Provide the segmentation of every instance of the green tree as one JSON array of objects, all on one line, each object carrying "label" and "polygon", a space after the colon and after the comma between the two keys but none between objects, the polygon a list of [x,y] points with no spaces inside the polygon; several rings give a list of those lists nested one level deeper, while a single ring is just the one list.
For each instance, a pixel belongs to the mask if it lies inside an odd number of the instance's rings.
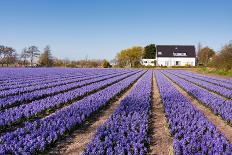
[{"label": "green tree", "polygon": [[231,70],[232,68],[232,43],[229,44],[225,46],[224,47],[221,51],[221,52],[220,56],[221,54],[222,64],[220,65],[224,66],[225,71],[226,70]]},{"label": "green tree", "polygon": [[230,44],[224,46],[222,50],[213,57],[210,63],[210,66],[220,69],[227,70],[225,71],[232,70],[232,43],[228,43]]},{"label": "green tree", "polygon": [[44,51],[41,55],[39,59],[39,62],[41,66],[50,67],[53,65],[53,58],[51,52],[51,50],[49,46],[46,46],[44,49]]},{"label": "green tree", "polygon": [[201,64],[205,66],[207,66],[209,62],[210,59],[215,55],[215,51],[212,49],[208,47],[206,47],[202,48],[198,53],[198,56],[199,64]]},{"label": "green tree", "polygon": [[156,48],[155,44],[149,44],[151,45],[147,45],[144,49],[143,58],[146,59],[155,59],[156,57]]},{"label": "green tree", "polygon": [[119,66],[120,67],[128,67],[126,66],[133,67],[137,67],[140,63],[140,61],[143,55],[143,48],[141,47],[133,47],[131,48],[130,48],[123,50],[119,53],[117,54],[116,59]]},{"label": "green tree", "polygon": [[106,60],[103,60],[102,67],[105,68],[110,68],[111,67],[110,63]]}]

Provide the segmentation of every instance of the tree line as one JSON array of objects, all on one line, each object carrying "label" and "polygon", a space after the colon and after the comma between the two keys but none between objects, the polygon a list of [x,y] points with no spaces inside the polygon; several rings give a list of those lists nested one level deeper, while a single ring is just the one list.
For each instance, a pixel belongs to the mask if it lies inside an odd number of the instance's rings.
[{"label": "tree line", "polygon": [[[0,45],[0,62],[2,67],[15,66],[28,66],[32,67],[39,66],[44,66],[48,67],[52,66],[53,62],[53,56],[52,58],[50,47],[48,46],[45,47],[43,52],[42,54],[38,48],[39,47],[33,46],[25,47],[20,54],[16,53],[16,51],[14,48],[2,45]],[[35,63],[35,59],[39,59],[36,62],[38,61],[40,63]]]},{"label": "tree line", "polygon": [[[50,46],[46,46],[41,52],[37,46],[33,46],[25,47],[19,55],[14,48],[2,45],[0,45],[0,63],[2,67],[14,66],[37,67],[35,66],[42,67],[69,67],[92,68],[96,68],[101,67],[106,68],[113,67],[110,65],[112,64],[116,67],[122,67],[120,68],[129,67],[135,68],[138,67],[142,67],[141,62],[141,58],[148,59],[155,59],[156,55],[156,48],[155,44],[151,44],[144,47],[136,46],[122,50],[117,54],[115,59],[111,61],[111,64],[106,60],[93,60],[95,59],[89,60],[88,59],[82,60],[78,60],[72,61],[68,59],[59,59],[53,56],[51,50]],[[211,48],[207,46],[203,47],[199,42],[197,49],[197,66],[212,67],[217,69],[228,70],[232,70],[232,41],[224,46],[221,50],[217,52]]]},{"label": "tree line", "polygon": [[116,56],[116,66],[121,67],[142,67],[141,62],[141,60],[142,58],[147,59],[155,59],[156,55],[156,48],[155,44],[151,44],[144,47],[137,46],[130,48],[125,49],[119,52]]},{"label": "tree line", "polygon": [[223,46],[221,50],[217,52],[207,46],[203,47],[202,46],[200,43],[198,44],[197,57],[197,63],[199,66],[210,67],[227,71],[230,70],[232,70],[232,44],[231,42]]},{"label": "tree line", "polygon": [[20,54],[16,53],[16,51],[14,48],[2,45],[0,45],[0,63],[2,67],[53,67],[74,67],[91,68],[95,68],[100,67],[107,68],[111,67],[110,63],[106,60],[93,60],[95,59],[90,60],[86,59],[84,60],[80,60],[72,61],[68,59],[59,59],[53,56],[52,53],[50,46],[47,45],[43,50],[44,51],[40,51],[38,47],[33,45],[33,46],[26,47],[22,50]]}]

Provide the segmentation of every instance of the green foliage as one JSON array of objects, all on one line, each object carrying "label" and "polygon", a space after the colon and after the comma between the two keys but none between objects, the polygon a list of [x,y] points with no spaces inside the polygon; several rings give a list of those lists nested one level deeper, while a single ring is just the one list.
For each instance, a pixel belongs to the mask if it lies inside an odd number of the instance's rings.
[{"label": "green foliage", "polygon": [[70,64],[66,64],[66,66],[64,67],[71,68],[77,68],[77,66],[75,64],[71,63]]},{"label": "green foliage", "polygon": [[155,59],[156,57],[156,48],[155,44],[149,44],[151,45],[147,45],[144,49],[143,58],[146,59]]},{"label": "green foliage", "polygon": [[40,66],[47,67],[52,67],[53,63],[53,59],[50,48],[49,46],[46,46],[43,53],[41,55],[39,59],[39,62]]},{"label": "green foliage", "polygon": [[224,46],[222,50],[217,54],[213,57],[210,63],[211,68],[212,67],[216,67],[215,68],[227,71],[232,70],[232,43],[229,44]]},{"label": "green foliage", "polygon": [[199,60],[198,64],[200,64],[204,66],[208,66],[209,60],[215,55],[215,51],[212,49],[208,47],[205,47],[201,49],[198,53],[198,60]]},{"label": "green foliage", "polygon": [[134,47],[130,48],[123,50],[119,53],[118,53],[116,58],[117,60],[118,66],[121,67],[138,67],[139,64],[143,54],[143,48],[141,47]]},{"label": "green foliage", "polygon": [[111,67],[110,63],[106,60],[103,60],[103,62],[102,67],[105,68],[110,68]]},{"label": "green foliage", "polygon": [[199,72],[204,73],[216,75],[220,75],[225,76],[232,77],[232,70],[225,70],[212,68],[208,68],[204,67],[205,68],[199,68],[198,70]]},{"label": "green foliage", "polygon": [[172,66],[172,68],[195,68],[195,66],[187,65],[183,66]]}]

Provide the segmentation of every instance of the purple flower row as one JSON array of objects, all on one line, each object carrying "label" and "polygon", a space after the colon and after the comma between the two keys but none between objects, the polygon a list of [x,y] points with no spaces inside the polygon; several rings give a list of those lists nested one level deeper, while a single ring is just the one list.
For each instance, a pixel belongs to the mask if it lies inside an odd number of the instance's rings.
[{"label": "purple flower row", "polygon": [[[29,84],[31,84],[27,82],[29,86],[21,86],[23,87],[13,89],[0,91],[0,98],[14,95],[18,95],[26,92],[27,93],[38,90],[40,90],[48,88],[53,87],[53,88],[59,86],[59,87],[63,85],[70,85],[75,84],[75,83],[80,81],[92,79],[101,77],[113,75],[108,73],[108,74],[97,75],[93,76],[77,77],[69,77],[57,79],[55,82],[51,82],[51,80],[46,81],[45,79],[44,84],[40,83],[41,84],[33,85],[33,83],[31,87]],[[123,74],[122,72],[121,74]]]},{"label": "purple flower row", "polygon": [[94,94],[90,95],[79,101],[74,103],[68,107],[64,108],[50,116],[43,119],[40,119],[36,121],[25,124],[25,127],[18,129],[12,132],[7,133],[0,137],[0,154],[33,154],[44,151],[44,150],[49,144],[53,143],[61,136],[66,132],[70,131],[74,127],[83,123],[92,113],[96,112],[105,105],[117,95],[124,90],[130,86],[135,80],[139,78],[141,74],[137,74],[125,79]]},{"label": "purple flower row", "polygon": [[219,115],[225,120],[231,124],[232,124],[232,101],[230,100],[226,100],[221,97],[206,90],[189,82],[182,79],[169,73],[165,72],[163,73],[166,75],[180,86],[186,90],[187,92],[193,96],[203,104],[204,104],[212,110],[214,114]]},{"label": "purple flower row", "polygon": [[151,111],[152,84],[152,71],[148,71],[141,79],[127,97],[121,101],[120,105],[106,123],[99,128],[95,137],[91,143],[87,145],[86,150],[84,154],[105,154],[109,155],[118,154],[144,154],[148,152],[147,147],[150,142],[148,132],[149,118]]},{"label": "purple flower row", "polygon": [[[10,106],[13,106],[21,104],[24,102],[32,101],[43,97],[47,97],[51,95],[53,95],[67,91],[83,86],[100,81],[112,78],[121,75],[119,74],[115,75],[111,75],[106,77],[101,77],[87,80],[81,81],[74,83],[54,87],[41,90],[37,90],[32,92],[21,94],[22,95],[9,96],[5,98],[1,98],[0,101],[0,109],[6,108]],[[139,71],[135,71],[127,74],[134,74],[134,72],[138,72]]]},{"label": "purple flower row", "polygon": [[170,71],[165,71],[163,72],[168,72],[186,80],[200,86],[209,90],[217,93],[227,98],[231,99],[232,97],[232,90],[228,89],[224,87],[219,86],[211,83],[200,80],[199,79],[184,75],[178,73],[178,72],[169,70]]},{"label": "purple flower row", "polygon": [[41,68],[37,68],[33,69],[29,68],[24,69],[14,68],[15,69],[11,69],[11,74],[10,71],[7,69],[1,69],[1,75],[8,75],[9,73],[9,77],[5,79],[2,77],[0,77],[0,84],[7,85],[15,84],[19,84],[27,82],[38,81],[42,81],[48,79],[54,78],[58,78],[64,75],[68,75],[72,76],[74,75],[79,76],[83,76],[100,75],[107,72],[118,73],[122,71],[123,70],[107,69],[71,69],[51,68],[45,68],[47,69]]},{"label": "purple flower row", "polygon": [[208,80],[211,79],[209,80],[214,80],[214,81],[222,83],[222,82],[226,84],[226,83],[231,85],[232,83],[232,78],[227,78],[229,79],[216,77],[204,75],[196,73],[186,72],[188,75],[196,75],[196,76],[204,78]]},{"label": "purple flower row", "polygon": [[[9,84],[15,84],[24,83],[24,82],[29,80],[30,81],[34,80],[35,81],[44,80],[42,79],[56,78],[65,75],[70,75],[83,76],[81,73],[72,71],[72,70],[57,69],[55,68],[49,69],[45,69],[41,68],[33,69],[25,68],[27,69],[12,68],[11,71],[3,69],[1,69],[1,74],[2,72],[0,79],[0,83],[8,85]],[[1,77],[4,76],[8,75],[8,77],[3,77]]]},{"label": "purple flower row", "polygon": [[218,131],[214,124],[213,124],[206,118],[202,112],[195,108],[187,98],[182,94],[158,71],[156,71],[156,77],[161,97],[165,107],[165,111],[167,115],[170,126],[171,133],[174,137],[174,150],[177,155],[188,154],[230,154],[232,151],[232,146],[223,134]]},{"label": "purple flower row", "polygon": [[[82,97],[90,93],[98,90],[109,85],[119,81],[123,79],[133,75],[134,73],[130,73],[110,78],[103,81],[98,82],[70,91],[43,99],[34,101],[29,104],[20,105],[20,106],[8,109],[2,112],[0,112],[0,128],[2,128],[7,125],[9,126],[11,124],[20,120],[24,118],[28,118],[44,111],[48,109],[58,108],[66,103]],[[144,72],[140,72],[136,74],[140,75]]]},{"label": "purple flower row", "polygon": [[227,83],[230,82],[227,80],[228,82],[225,82],[210,78],[209,78],[205,76],[201,76],[201,75],[188,72],[180,70],[181,71],[177,70],[176,69],[175,73],[181,74],[192,77],[193,78],[199,79],[201,80],[215,84],[229,89],[232,89],[232,81],[231,79],[231,83]]},{"label": "purple flower row", "polygon": [[[1,91],[2,89],[13,88],[18,88],[20,86],[26,86],[35,83],[42,84],[44,82],[48,81],[48,82],[63,78],[70,77],[85,77],[101,75],[106,73],[111,74],[113,74],[123,72],[121,73],[130,71],[131,70],[121,71],[109,70],[104,72],[100,71],[95,71],[94,74],[91,74],[87,73],[90,75],[81,74],[78,72],[74,72],[67,73],[67,71],[60,75],[52,74],[51,75],[38,78],[36,77],[29,79],[25,78],[19,79],[15,79],[11,82],[6,83],[0,84]],[[63,71],[61,68],[60,73],[64,72]],[[100,72],[101,74],[97,73]],[[87,69],[86,72],[88,71]],[[18,81],[19,80],[21,81]]]},{"label": "purple flower row", "polygon": [[82,77],[83,78],[87,76],[83,76],[67,75],[62,75],[64,76],[54,77],[46,78],[39,80],[35,79],[31,80],[25,80],[24,82],[18,83],[12,83],[14,82],[7,84],[2,84],[0,85],[0,89],[1,91],[4,90],[19,88],[25,87],[29,87],[38,85],[42,85],[50,83],[55,82],[62,80],[66,80],[70,79],[71,81],[71,79],[80,78]]}]

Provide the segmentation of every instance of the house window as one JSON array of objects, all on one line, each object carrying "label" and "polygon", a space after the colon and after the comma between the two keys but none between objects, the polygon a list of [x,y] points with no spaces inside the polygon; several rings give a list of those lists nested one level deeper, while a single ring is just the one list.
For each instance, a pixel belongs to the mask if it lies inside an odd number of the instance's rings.
[{"label": "house window", "polygon": [[187,53],[177,53],[173,52],[173,56],[187,56]]},{"label": "house window", "polygon": [[147,61],[144,61],[144,63],[147,63]]},{"label": "house window", "polygon": [[178,66],[182,65],[181,64],[181,61],[175,61],[175,65]]},{"label": "house window", "polygon": [[161,53],[159,50],[158,55],[162,55],[162,51]]}]

